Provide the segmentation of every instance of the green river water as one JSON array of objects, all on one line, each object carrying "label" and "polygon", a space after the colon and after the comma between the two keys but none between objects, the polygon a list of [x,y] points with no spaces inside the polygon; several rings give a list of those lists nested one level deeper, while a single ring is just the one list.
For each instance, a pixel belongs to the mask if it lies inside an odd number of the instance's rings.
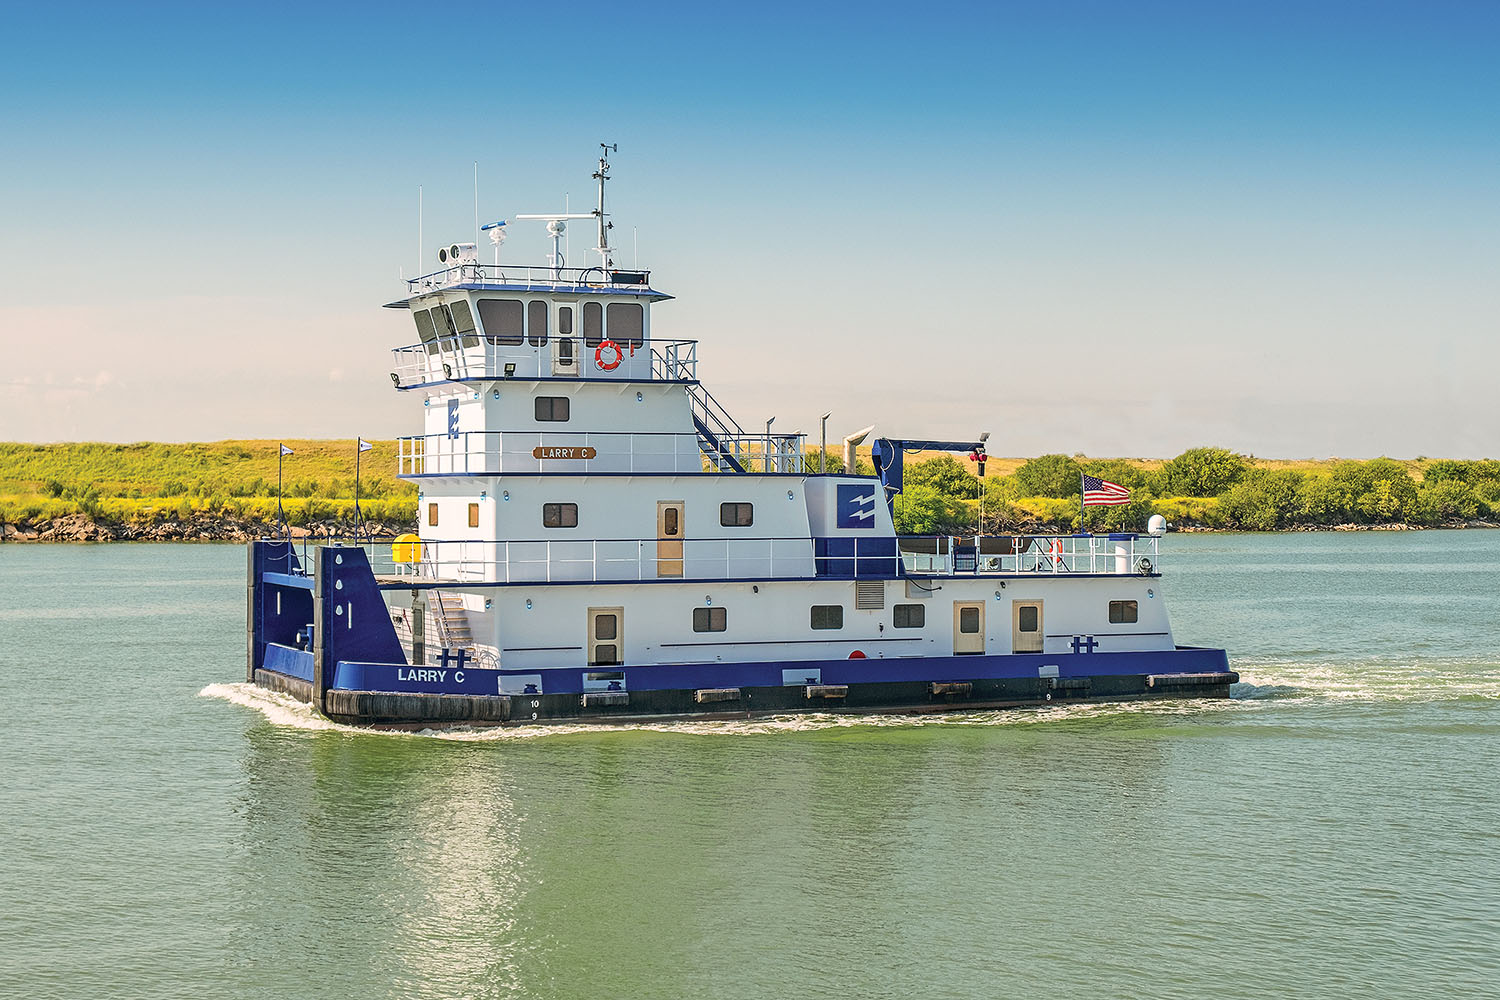
[{"label": "green river water", "polygon": [[1500,980],[1500,531],[1169,537],[1161,560],[1178,642],[1227,646],[1244,680],[1231,701],[1042,709],[915,720],[830,718],[424,735],[374,734],[337,727],[243,685],[243,549],[214,545],[0,546],[0,997],[716,997],[1498,997]]}]

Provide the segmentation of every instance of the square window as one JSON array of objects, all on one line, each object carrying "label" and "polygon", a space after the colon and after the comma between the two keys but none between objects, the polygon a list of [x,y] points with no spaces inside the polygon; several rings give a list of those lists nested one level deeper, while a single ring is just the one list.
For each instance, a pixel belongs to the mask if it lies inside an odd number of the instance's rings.
[{"label": "square window", "polygon": [[1121,600],[1119,601],[1110,601],[1108,608],[1108,619],[1110,623],[1134,623],[1138,621],[1138,602],[1134,600]]},{"label": "square window", "polygon": [[834,630],[841,629],[843,625],[843,616],[844,608],[840,605],[811,606],[811,628],[815,630]]},{"label": "square window", "polygon": [[545,528],[569,528],[577,526],[578,508],[576,503],[544,503],[543,508],[543,522]]},{"label": "square window", "polygon": [[748,502],[728,502],[720,504],[720,514],[721,526],[751,526],[753,522],[753,504]]},{"label": "square window", "polygon": [[472,528],[479,528],[479,503],[470,503],[468,506],[468,526]]},{"label": "square window", "polygon": [[480,299],[478,303],[480,319],[487,339],[491,344],[512,346],[523,344],[523,324],[524,308],[521,300],[511,299]]},{"label": "square window", "polygon": [[561,422],[570,420],[570,397],[537,396],[535,400],[534,418],[540,422]]},{"label": "square window", "polygon": [[726,608],[721,607],[700,607],[693,610],[693,628],[695,632],[722,632],[726,630],[727,620]]},{"label": "square window", "polygon": [[439,522],[438,519],[438,505],[434,502],[428,504],[428,522],[429,526],[437,526]]},{"label": "square window", "polygon": [[594,645],[593,663],[597,665],[611,665],[619,663],[617,646],[613,644]]},{"label": "square window", "polygon": [[925,626],[925,606],[921,604],[898,604],[893,607],[893,624],[895,628],[921,628]]}]

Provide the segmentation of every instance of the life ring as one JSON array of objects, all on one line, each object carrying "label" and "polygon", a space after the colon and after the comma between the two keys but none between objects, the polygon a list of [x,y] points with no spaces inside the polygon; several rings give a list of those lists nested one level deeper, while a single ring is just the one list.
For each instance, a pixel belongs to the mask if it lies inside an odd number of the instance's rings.
[{"label": "life ring", "polygon": [[[595,356],[596,367],[605,371],[611,371],[619,366],[624,356],[619,346],[611,340],[606,339],[596,347]],[[602,359],[605,349],[612,351],[614,356],[613,360],[607,363]]]}]

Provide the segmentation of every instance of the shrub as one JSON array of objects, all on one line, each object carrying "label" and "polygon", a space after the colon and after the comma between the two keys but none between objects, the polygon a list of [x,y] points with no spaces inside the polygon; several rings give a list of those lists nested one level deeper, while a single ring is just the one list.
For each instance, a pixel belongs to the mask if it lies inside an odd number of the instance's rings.
[{"label": "shrub", "polygon": [[1165,464],[1155,476],[1156,494],[1162,495],[1200,497],[1219,496],[1244,477],[1249,468],[1243,457],[1226,449],[1211,447],[1201,447],[1188,450]]},{"label": "shrub", "polygon": [[1304,478],[1300,473],[1284,470],[1256,470],[1219,498],[1219,510],[1226,525],[1244,530],[1267,531],[1289,527],[1303,514],[1298,494]]},{"label": "shrub", "polygon": [[1074,459],[1062,454],[1050,454],[1026,461],[1013,475],[1016,496],[1033,497],[1066,498],[1079,496],[1081,484],[1081,466]]}]

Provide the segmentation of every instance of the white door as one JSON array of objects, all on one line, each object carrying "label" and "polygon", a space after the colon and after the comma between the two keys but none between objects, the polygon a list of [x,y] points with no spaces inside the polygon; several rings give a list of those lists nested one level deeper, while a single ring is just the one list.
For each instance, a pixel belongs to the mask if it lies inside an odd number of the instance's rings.
[{"label": "white door", "polygon": [[555,305],[555,335],[552,339],[552,375],[557,376],[578,376],[579,370],[580,340],[576,332],[577,312],[577,302],[560,302]]}]

